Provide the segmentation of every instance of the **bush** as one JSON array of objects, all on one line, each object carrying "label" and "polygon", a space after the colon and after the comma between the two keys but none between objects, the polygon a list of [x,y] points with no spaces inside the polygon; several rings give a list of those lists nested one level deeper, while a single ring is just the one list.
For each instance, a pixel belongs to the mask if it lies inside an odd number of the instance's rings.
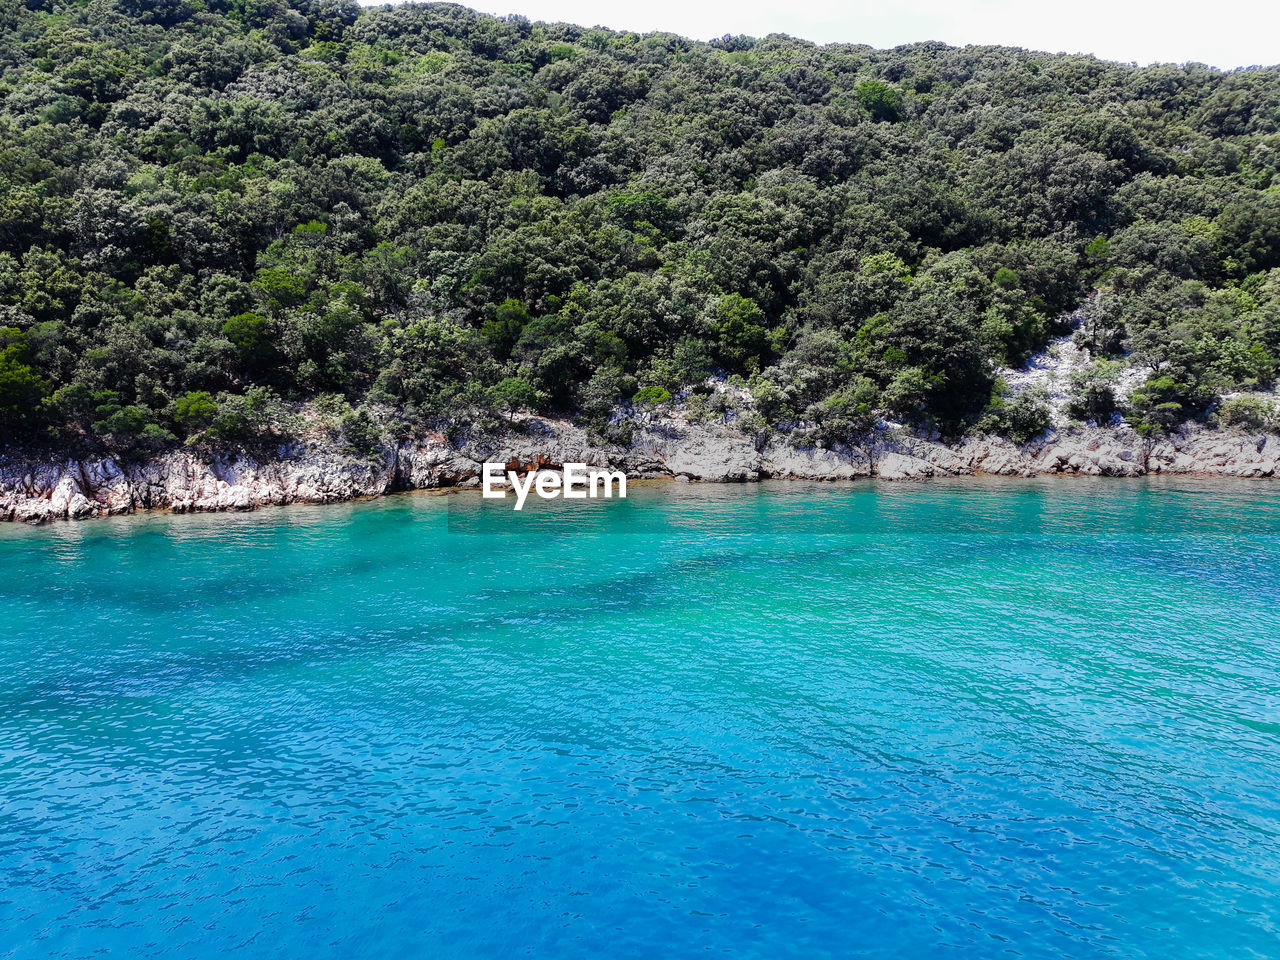
[{"label": "bush", "polygon": [[999,381],[993,391],[991,400],[978,421],[977,428],[983,432],[1004,436],[1020,445],[1028,443],[1052,426],[1052,416],[1047,401],[1047,393],[1043,387],[1034,387],[1013,394],[1003,381]]},{"label": "bush", "polygon": [[858,84],[855,92],[859,101],[876,122],[894,122],[901,117],[902,92],[880,80],[868,80]]},{"label": "bush", "polygon": [[174,400],[173,412],[174,420],[191,434],[208,426],[217,415],[218,407],[213,397],[207,391],[193,391]]},{"label": "bush", "polygon": [[50,391],[50,383],[24,362],[27,356],[27,343],[25,335],[15,328],[0,328],[0,434],[7,432],[23,432],[35,426],[42,402]]},{"label": "bush", "polygon": [[734,370],[745,370],[751,373],[757,372],[768,357],[770,350],[769,334],[764,325],[765,317],[759,306],[750,300],[735,294],[731,294],[720,299],[715,308],[714,321],[717,356],[725,367]]},{"label": "bush", "polygon": [[296,434],[298,424],[295,417],[286,411],[279,397],[267,387],[253,387],[243,395],[222,394],[218,400],[216,414],[205,431],[189,439],[189,443],[203,444],[218,443],[237,445],[251,449],[286,442]]},{"label": "bush", "polygon": [[228,319],[222,326],[222,336],[234,345],[242,363],[249,369],[257,369],[274,358],[271,323],[267,318],[251,313],[244,313]]},{"label": "bush", "polygon": [[774,381],[763,376],[757,376],[750,381],[750,388],[756,408],[768,423],[777,423],[784,420],[794,419],[795,413],[788,401],[788,396]]},{"label": "bush", "polygon": [[1108,424],[1119,410],[1114,390],[1118,381],[1121,364],[1113,361],[1101,360],[1083,369],[1075,371],[1070,376],[1067,412],[1072,418],[1100,425]]},{"label": "bush", "polygon": [[125,450],[152,450],[168,445],[176,440],[175,435],[155,422],[156,414],[149,408],[138,405],[121,406],[117,403],[106,403],[97,409],[100,419],[93,424],[93,429],[113,446]]},{"label": "bush", "polygon": [[1218,419],[1225,426],[1257,431],[1271,429],[1280,424],[1280,412],[1274,402],[1262,397],[1246,395],[1226,400],[1218,412]]},{"label": "bush", "polygon": [[1168,374],[1151,376],[1142,387],[1134,391],[1130,400],[1131,408],[1126,418],[1140,435],[1149,436],[1167,432],[1205,410],[1213,395],[1209,391],[1197,384],[1187,382]]},{"label": "bush", "polygon": [[355,410],[341,394],[321,394],[310,403],[310,410],[316,425],[330,441],[342,443],[345,450],[369,456],[376,452],[381,442],[381,434],[367,410],[362,407]]},{"label": "bush", "polygon": [[711,370],[712,362],[709,344],[690,335],[686,335],[669,347],[655,354],[649,366],[648,373],[645,378],[676,392],[692,384],[702,381]]},{"label": "bush", "polygon": [[590,424],[601,427],[607,423],[615,404],[629,392],[628,387],[634,392],[634,379],[625,375],[615,367],[605,366],[597,370],[588,382],[580,390],[581,412]]},{"label": "bush", "polygon": [[634,395],[633,402],[643,405],[654,405],[669,402],[672,398],[671,393],[665,388],[658,386],[649,386],[641,389]]},{"label": "bush", "polygon": [[341,417],[341,427],[350,451],[370,457],[377,452],[381,444],[381,435],[369,413],[363,407],[357,410],[349,410]]},{"label": "bush", "polygon": [[877,422],[875,407],[879,394],[874,384],[865,378],[858,378],[847,386],[806,410],[806,417],[814,422],[816,429],[814,438],[826,443],[848,441],[866,434]]},{"label": "bush", "polygon": [[522,410],[537,409],[540,399],[537,389],[524,377],[507,377],[488,390],[487,400],[492,408],[505,416],[509,423],[516,413]]},{"label": "bush", "polygon": [[734,426],[741,432],[747,435],[756,437],[758,448],[772,434],[771,428],[762,415],[758,411],[752,410],[743,413],[736,419]]}]

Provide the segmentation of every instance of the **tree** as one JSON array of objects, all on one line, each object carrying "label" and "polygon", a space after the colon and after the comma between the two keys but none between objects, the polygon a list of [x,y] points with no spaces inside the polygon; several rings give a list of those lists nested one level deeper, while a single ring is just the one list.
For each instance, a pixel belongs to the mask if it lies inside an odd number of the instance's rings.
[{"label": "tree", "polygon": [[1280,420],[1280,410],[1274,402],[1255,396],[1239,396],[1226,401],[1218,412],[1220,422],[1228,426],[1249,430],[1260,431],[1274,428]]},{"label": "tree", "polygon": [[42,401],[50,394],[50,383],[24,362],[27,356],[27,339],[17,328],[5,327],[0,329],[0,433],[16,434],[30,431],[39,421]]},{"label": "tree", "polygon": [[515,414],[523,410],[534,409],[538,406],[539,400],[538,392],[527,379],[520,377],[506,377],[489,389],[489,403],[497,410],[505,415],[508,422],[512,422]]},{"label": "tree", "polygon": [[753,373],[759,370],[770,351],[768,332],[765,328],[763,311],[752,301],[736,294],[731,294],[720,299],[715,308],[714,320],[718,357],[725,366],[733,370]]},{"label": "tree", "polygon": [[221,332],[224,337],[233,344],[239,356],[239,362],[246,371],[253,372],[262,370],[269,366],[278,355],[274,346],[272,324],[267,318],[255,313],[247,312],[230,318],[222,325]]},{"label": "tree", "polygon": [[190,433],[198,431],[208,426],[218,414],[218,406],[213,397],[206,391],[192,391],[174,400],[174,420]]},{"label": "tree", "polygon": [[491,343],[494,353],[499,357],[507,357],[519,339],[524,328],[531,319],[523,304],[514,298],[510,298],[496,307],[493,318],[485,322],[481,329],[481,334]]},{"label": "tree", "polygon": [[[444,3],[361,8],[350,0],[122,0],[115,4],[34,0],[0,7],[6,42],[0,114],[0,326],[22,332],[2,361],[5,433],[115,448],[154,442],[158,430],[267,443],[284,428],[250,424],[249,391],[269,385],[286,412],[338,393],[352,417],[371,416],[365,440],[382,429],[367,400],[396,406],[398,417],[464,422],[512,400],[508,379],[528,383],[520,407],[602,422],[642,384],[677,393],[700,384],[715,367],[749,376],[767,426],[848,436],[881,415],[958,434],[989,414],[995,377],[1078,327],[1077,346],[1174,385],[1139,392],[1141,423],[1209,417],[1223,394],[1270,386],[1280,371],[1280,219],[1276,188],[1280,70],[1128,65],[985,46],[821,47],[781,36],[695,41],[488,16]],[[1094,381],[1077,385],[1072,416],[1109,419],[1115,391]]]},{"label": "tree", "polygon": [[655,406],[670,402],[672,398],[671,393],[663,387],[655,385],[650,385],[638,390],[632,398],[633,403],[646,407]]},{"label": "tree", "polygon": [[856,88],[857,99],[876,122],[893,122],[900,119],[902,106],[902,95],[900,91],[882,81],[873,79],[859,83]]},{"label": "tree", "polygon": [[1210,402],[1211,394],[1202,387],[1176,379],[1173,375],[1152,375],[1140,388],[1134,390],[1130,398],[1130,411],[1126,417],[1140,434],[1149,435],[1167,432],[1205,409]]},{"label": "tree", "polygon": [[1052,425],[1052,415],[1047,403],[1047,391],[1041,386],[1014,392],[1002,381],[998,381],[994,387],[991,399],[978,422],[977,427],[984,432],[1002,435],[1020,445],[1028,443],[1040,435]]},{"label": "tree", "polygon": [[1070,375],[1067,413],[1074,418],[1099,425],[1109,424],[1119,410],[1115,390],[1119,377],[1121,364],[1113,361],[1100,360],[1089,366],[1075,371]]}]

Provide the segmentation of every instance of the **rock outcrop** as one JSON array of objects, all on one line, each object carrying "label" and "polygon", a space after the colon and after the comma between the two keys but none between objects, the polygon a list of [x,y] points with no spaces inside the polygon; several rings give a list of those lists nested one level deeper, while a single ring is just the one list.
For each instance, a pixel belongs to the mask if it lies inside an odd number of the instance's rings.
[{"label": "rock outcrop", "polygon": [[1153,441],[1122,427],[1053,432],[1025,446],[981,435],[951,445],[892,430],[880,431],[864,446],[797,446],[780,437],[755,438],[722,425],[692,424],[675,417],[638,423],[628,445],[593,443],[584,430],[568,422],[529,418],[501,436],[453,441],[437,432],[395,446],[374,457],[362,457],[318,443],[292,443],[266,459],[236,453],[206,458],[189,451],[171,452],[137,464],[106,458],[80,460],[0,454],[0,519],[37,523],[156,509],[179,511],[231,511],[298,502],[322,503],[382,495],[395,490],[476,486],[484,462],[499,462],[521,472],[576,462],[622,470],[633,478],[665,478],[710,482],[744,482],[765,479],[844,480],[874,476],[891,481],[972,474],[1019,476],[1054,474],[1130,477],[1153,473],[1265,478],[1280,476],[1280,436],[1237,434],[1194,428]]}]

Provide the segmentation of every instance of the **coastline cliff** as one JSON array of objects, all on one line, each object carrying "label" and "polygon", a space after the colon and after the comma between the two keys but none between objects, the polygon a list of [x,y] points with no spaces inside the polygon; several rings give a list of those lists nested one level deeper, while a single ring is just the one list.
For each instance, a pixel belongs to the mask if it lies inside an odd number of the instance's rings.
[{"label": "coastline cliff", "polygon": [[337,502],[406,490],[477,486],[484,462],[499,462],[522,472],[576,461],[625,471],[629,477],[702,482],[747,482],[767,479],[844,480],[872,477],[895,480],[976,474],[1027,476],[1054,474],[1129,477],[1164,474],[1257,478],[1280,478],[1280,435],[1237,433],[1193,427],[1159,438],[1145,438],[1125,427],[1056,429],[1023,446],[1001,438],[975,436],[950,444],[898,430],[878,429],[861,444],[800,445],[781,437],[753,437],[724,424],[689,423],[678,417],[651,419],[636,425],[627,444],[602,442],[569,422],[529,416],[500,433],[451,439],[442,431],[386,446],[366,457],[317,436],[282,445],[269,456],[233,451],[217,454],[182,450],[135,462],[100,456],[79,459],[14,452],[0,453],[0,520],[38,523],[160,509],[182,512],[241,511],[268,505]]}]

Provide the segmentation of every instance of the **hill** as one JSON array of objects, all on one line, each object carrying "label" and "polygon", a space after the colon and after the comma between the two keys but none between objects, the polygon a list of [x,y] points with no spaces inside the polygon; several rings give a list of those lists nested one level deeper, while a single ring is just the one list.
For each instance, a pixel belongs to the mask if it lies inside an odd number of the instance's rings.
[{"label": "hill", "polygon": [[178,446],[271,445],[296,428],[300,404],[360,450],[419,432],[425,423],[494,424],[522,409],[572,417],[617,441],[616,405],[679,406],[687,418],[731,418],[745,431],[844,441],[885,420],[952,435],[976,429],[1026,440],[1048,423],[1038,391],[1012,392],[1000,375],[1068,334],[1086,360],[1071,371],[1066,411],[1084,423],[1124,418],[1149,435],[1194,419],[1263,428],[1276,414],[1257,394],[1274,386],[1280,347],[1280,70],[1130,65],[996,47],[904,46],[893,50],[728,36],[710,43],[486,16],[446,3],[366,9],[338,0],[29,0],[0,9],[0,426],[8,440],[141,454]]}]

